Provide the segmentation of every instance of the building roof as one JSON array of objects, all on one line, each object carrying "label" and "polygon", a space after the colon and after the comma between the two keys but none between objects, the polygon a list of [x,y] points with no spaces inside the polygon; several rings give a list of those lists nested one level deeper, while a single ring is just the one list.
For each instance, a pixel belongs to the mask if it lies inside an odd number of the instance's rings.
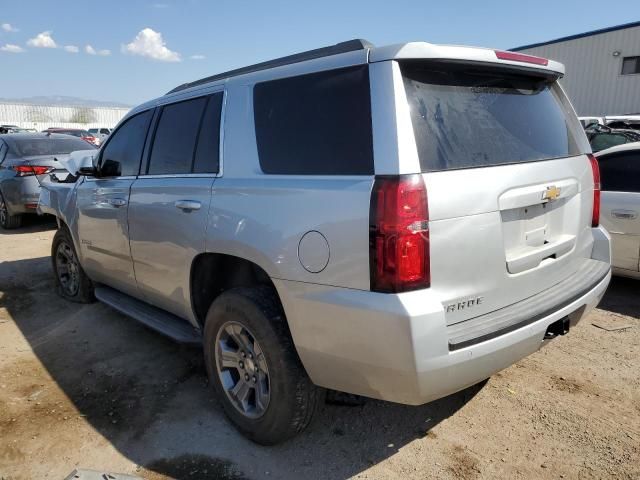
[{"label": "building roof", "polygon": [[519,51],[566,41],[579,39],[585,37],[602,34],[606,33],[640,26],[640,21],[600,29],[591,31],[589,31],[584,33],[572,35],[548,41],[526,45],[510,49],[512,51]]}]

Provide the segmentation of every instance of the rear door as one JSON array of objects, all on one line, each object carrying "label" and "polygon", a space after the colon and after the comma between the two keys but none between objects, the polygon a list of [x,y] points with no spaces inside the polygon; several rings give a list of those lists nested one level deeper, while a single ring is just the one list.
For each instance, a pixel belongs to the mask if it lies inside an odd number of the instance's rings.
[{"label": "rear door", "polygon": [[101,151],[98,161],[101,174],[100,178],[86,178],[77,188],[77,207],[78,213],[77,226],[83,267],[93,280],[106,284],[129,294],[135,294],[137,289],[129,245],[128,215],[130,188],[139,172],[146,137],[153,114],[153,109],[136,115],[125,121],[114,133]]},{"label": "rear door", "polygon": [[598,156],[600,166],[602,187],[601,222],[611,235],[612,241],[612,266],[625,270],[638,271],[640,248],[640,150],[630,150],[602,155]]},{"label": "rear door", "polygon": [[223,92],[163,106],[161,110],[145,171],[132,185],[129,216],[130,242],[138,286],[145,299],[150,303],[184,318],[191,319],[190,284],[190,268],[194,257],[205,250],[206,227],[213,183],[219,171],[220,131]]},{"label": "rear door", "polygon": [[497,66],[484,66],[422,61],[401,64],[419,158],[428,193],[431,261],[431,289],[439,294],[445,305],[463,305],[447,310],[447,323],[452,324],[513,304],[551,287],[572,275],[590,258],[592,245],[591,221],[593,200],[593,177],[588,157],[589,147],[582,128],[564,94],[548,72],[534,73],[510,70]]}]

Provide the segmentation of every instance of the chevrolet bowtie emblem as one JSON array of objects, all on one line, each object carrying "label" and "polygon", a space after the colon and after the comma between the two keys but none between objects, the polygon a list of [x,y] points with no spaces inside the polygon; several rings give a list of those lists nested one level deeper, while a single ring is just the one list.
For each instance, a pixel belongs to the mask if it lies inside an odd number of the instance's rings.
[{"label": "chevrolet bowtie emblem", "polygon": [[561,190],[559,187],[553,186],[549,186],[551,187],[547,187],[546,191],[543,192],[542,200],[546,200],[551,201],[555,200],[560,197]]}]

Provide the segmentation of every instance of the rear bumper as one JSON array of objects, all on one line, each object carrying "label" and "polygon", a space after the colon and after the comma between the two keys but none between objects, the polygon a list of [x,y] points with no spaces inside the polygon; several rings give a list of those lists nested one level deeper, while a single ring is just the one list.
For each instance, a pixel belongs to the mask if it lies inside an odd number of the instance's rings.
[{"label": "rear bumper", "polygon": [[18,177],[5,180],[2,185],[2,193],[8,208],[9,212],[13,215],[25,213],[36,213],[36,208],[39,198],[39,187],[38,180],[34,177]]},{"label": "rear bumper", "polygon": [[446,323],[443,305],[426,290],[392,295],[280,280],[273,280],[281,296],[295,344],[303,364],[313,382],[320,386],[379,399],[414,405],[425,403],[445,396],[477,383],[534,352],[542,346],[549,325],[568,316],[574,326],[599,303],[612,276],[608,266],[609,238],[604,230],[595,229],[593,256],[603,275],[594,278],[575,295],[551,310],[525,324],[521,324],[500,334],[453,350],[450,344],[452,333]]}]

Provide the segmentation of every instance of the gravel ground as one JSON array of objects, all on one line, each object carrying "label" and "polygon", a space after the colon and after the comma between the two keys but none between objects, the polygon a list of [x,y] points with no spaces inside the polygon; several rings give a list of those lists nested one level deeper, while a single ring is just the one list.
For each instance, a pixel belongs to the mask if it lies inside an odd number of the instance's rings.
[{"label": "gravel ground", "polygon": [[[264,449],[247,441],[228,424],[207,383],[200,350],[181,348],[101,304],[83,305],[68,303],[54,294],[49,254],[54,225],[39,218],[14,233],[0,235],[0,479],[64,479],[75,467],[131,474],[150,479],[367,478],[371,479],[478,478],[640,478],[640,297],[636,280],[614,279],[599,309],[562,338],[478,386],[421,407],[410,407],[370,400],[353,407],[326,405],[305,433],[284,445]],[[627,329],[608,331],[594,326],[593,322]]]}]

